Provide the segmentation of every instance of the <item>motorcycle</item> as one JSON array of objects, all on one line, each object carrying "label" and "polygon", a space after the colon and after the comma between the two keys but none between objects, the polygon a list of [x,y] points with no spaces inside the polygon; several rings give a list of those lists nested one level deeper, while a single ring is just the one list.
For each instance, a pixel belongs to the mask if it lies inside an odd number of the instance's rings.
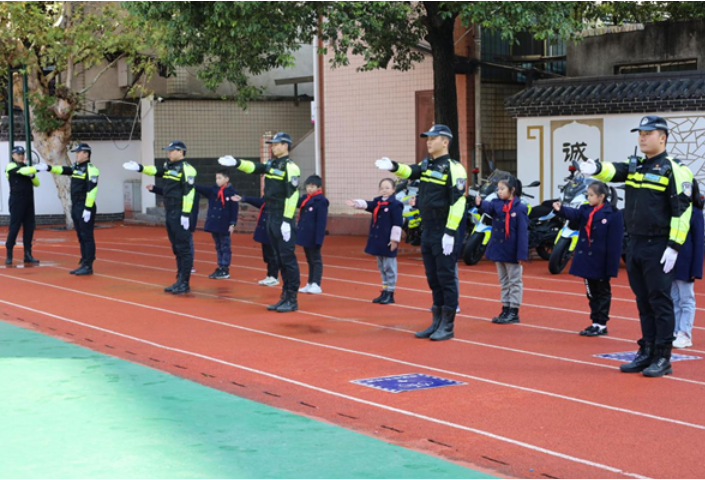
[{"label": "motorcycle", "polygon": [[414,246],[419,246],[421,242],[422,222],[419,209],[413,204],[414,200],[418,194],[419,186],[419,180],[414,180],[410,181],[405,179],[398,181],[395,190],[395,198],[404,205],[403,214],[403,222],[402,229],[405,234],[407,244]]}]

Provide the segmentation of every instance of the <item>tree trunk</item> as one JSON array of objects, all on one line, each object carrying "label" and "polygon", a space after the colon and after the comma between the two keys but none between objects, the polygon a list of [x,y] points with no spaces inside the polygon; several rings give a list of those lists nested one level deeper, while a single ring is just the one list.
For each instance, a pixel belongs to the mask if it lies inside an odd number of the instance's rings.
[{"label": "tree trunk", "polygon": [[428,30],[426,40],[430,43],[433,57],[435,122],[447,125],[452,131],[454,138],[450,146],[450,152],[451,158],[460,161],[458,125],[457,91],[455,73],[453,65],[455,56],[454,35],[454,26],[457,15],[452,15],[447,18],[441,18],[439,2],[423,2],[427,13],[426,25]]}]

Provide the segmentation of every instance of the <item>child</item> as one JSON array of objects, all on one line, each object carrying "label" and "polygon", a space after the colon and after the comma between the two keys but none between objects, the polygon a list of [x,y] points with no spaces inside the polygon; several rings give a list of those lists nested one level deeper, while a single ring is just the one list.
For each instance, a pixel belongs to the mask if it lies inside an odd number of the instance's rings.
[{"label": "child", "polygon": [[346,201],[347,206],[359,209],[363,209],[373,214],[368,241],[365,252],[376,257],[382,279],[383,289],[380,296],[372,300],[373,303],[386,304],[395,304],[394,294],[397,277],[397,248],[401,238],[403,215],[403,204],[394,197],[395,185],[393,179],[385,178],[379,183],[379,190],[380,196],[371,201],[367,201],[359,199]]},{"label": "child", "polygon": [[322,293],[321,285],[323,266],[321,254],[321,249],[325,234],[329,202],[322,194],[322,178],[313,174],[306,179],[305,186],[307,193],[299,202],[300,214],[297,230],[296,244],[304,247],[309,269],[309,277],[307,285],[299,290],[299,292],[314,294]]},{"label": "child", "polygon": [[570,269],[571,274],[584,278],[591,312],[592,325],[580,332],[582,336],[594,337],[608,334],[606,324],[608,320],[611,303],[611,292],[610,277],[617,277],[621,256],[621,250],[624,231],[624,223],[622,213],[613,209],[607,198],[610,189],[601,181],[593,181],[588,187],[588,203],[577,209],[564,206],[559,202],[554,202],[553,207],[557,215],[570,221],[579,222],[579,237]]},{"label": "child", "polygon": [[511,175],[498,182],[497,193],[498,198],[491,201],[483,201],[478,194],[475,201],[481,211],[490,215],[493,219],[491,237],[486,252],[486,257],[496,263],[501,289],[502,312],[491,321],[500,324],[520,323],[519,312],[523,294],[522,271],[522,261],[528,260],[528,208],[520,200],[517,194],[518,182],[516,178]]},{"label": "child", "polygon": [[257,282],[261,285],[268,286],[275,286],[279,285],[278,277],[279,273],[279,268],[274,250],[267,233],[266,226],[267,209],[263,198],[258,197],[242,196],[236,195],[232,197],[232,201],[247,203],[259,209],[257,224],[252,238],[257,242],[261,244],[263,260],[267,266],[267,277]]},{"label": "child", "polygon": [[214,241],[217,258],[217,269],[208,277],[212,279],[230,279],[229,269],[231,261],[231,236],[237,223],[238,211],[238,203],[230,199],[237,193],[229,182],[229,171],[220,169],[215,175],[216,185],[209,187],[195,185],[196,191],[207,197],[209,202],[207,217],[204,230],[210,232]]},{"label": "child", "polygon": [[676,323],[674,333],[676,338],[673,344],[673,348],[684,348],[692,346],[692,330],[696,307],[694,289],[694,279],[702,279],[704,254],[704,231],[703,202],[696,179],[692,185],[692,198],[693,206],[689,231],[686,240],[680,249],[676,260],[674,281],[672,285],[671,294],[673,300]]},{"label": "child", "polygon": [[[198,220],[200,197],[199,191],[194,191],[193,207],[189,218],[189,230],[192,234],[190,237],[190,250],[191,256],[194,260],[195,264],[195,247],[193,238],[193,234],[196,229]],[[156,195],[163,195],[163,188],[150,184],[145,188]],[[191,269],[191,273],[196,273],[196,269],[192,267]]]}]

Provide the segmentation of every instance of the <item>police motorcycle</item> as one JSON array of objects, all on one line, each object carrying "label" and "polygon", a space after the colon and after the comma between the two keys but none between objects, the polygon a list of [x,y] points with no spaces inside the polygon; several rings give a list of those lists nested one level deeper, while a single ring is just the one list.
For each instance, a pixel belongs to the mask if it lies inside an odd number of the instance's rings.
[{"label": "police motorcycle", "polygon": [[418,180],[400,179],[397,183],[395,189],[395,198],[404,205],[403,214],[403,222],[402,229],[406,236],[406,243],[417,247],[421,243],[422,221],[419,210],[416,204],[412,205],[412,200],[416,198],[418,194],[420,183]]},{"label": "police motorcycle", "polygon": [[[491,237],[492,225],[492,217],[486,213],[480,214],[479,210],[475,203],[475,196],[480,195],[483,200],[491,201],[497,197],[497,185],[500,180],[509,176],[508,172],[500,170],[494,170],[491,175],[478,186],[473,187],[477,195],[469,195],[468,202],[468,234],[462,250],[462,259],[468,265],[474,265],[478,263],[484,254]],[[556,233],[560,226],[551,206],[553,201],[549,200],[536,207],[530,206],[525,198],[535,198],[524,191],[519,181],[518,195],[529,210],[529,228],[528,237],[529,249],[535,249],[541,258],[548,260]],[[540,181],[535,181],[525,187],[532,188],[540,186]],[[473,173],[478,173],[475,169]]]},{"label": "police motorcycle", "polygon": [[[555,244],[551,253],[548,266],[550,274],[560,274],[572,257],[579,238],[579,223],[566,220],[555,238]],[[594,180],[581,174],[576,161],[569,166],[570,175],[564,179],[567,183],[558,187],[562,194],[561,204],[578,209],[587,202],[588,185]],[[617,195],[616,187],[610,187],[610,197],[609,201],[616,209],[617,201],[622,199]],[[627,241],[626,236],[623,244]]]}]

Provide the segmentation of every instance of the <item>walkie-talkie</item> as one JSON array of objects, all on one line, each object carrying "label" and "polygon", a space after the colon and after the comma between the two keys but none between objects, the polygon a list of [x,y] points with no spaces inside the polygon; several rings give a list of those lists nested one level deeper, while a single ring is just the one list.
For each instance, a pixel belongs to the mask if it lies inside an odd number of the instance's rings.
[{"label": "walkie-talkie", "polygon": [[630,156],[629,159],[629,174],[633,174],[636,173],[638,161],[639,159],[637,156],[637,147],[635,147],[634,155]]}]

